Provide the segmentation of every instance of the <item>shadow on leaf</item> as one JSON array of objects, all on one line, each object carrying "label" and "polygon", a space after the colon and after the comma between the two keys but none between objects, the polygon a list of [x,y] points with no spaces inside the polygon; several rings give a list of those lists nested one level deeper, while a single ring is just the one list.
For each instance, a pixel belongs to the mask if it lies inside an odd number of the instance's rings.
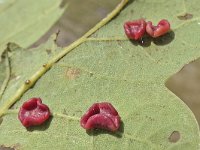
[{"label": "shadow on leaf", "polygon": [[122,138],[122,136],[124,132],[124,124],[121,120],[120,125],[121,123],[119,130],[115,132],[113,132],[101,129],[96,129],[88,130],[86,131],[88,135],[93,136],[97,136],[103,134],[108,134],[114,136],[118,138]]},{"label": "shadow on leaf", "polygon": [[53,118],[54,117],[51,117],[41,125],[37,126],[32,126],[27,128],[27,131],[31,132],[36,130],[39,131],[44,131],[48,129],[50,125]]},{"label": "shadow on leaf", "polygon": [[172,42],[172,41],[175,37],[175,33],[172,31],[169,32],[164,35],[157,38],[153,39],[154,44],[163,46],[168,44]]},{"label": "shadow on leaf", "polygon": [[151,36],[146,35],[139,40],[138,41],[130,40],[133,45],[137,46],[139,45],[143,47],[149,47],[151,45],[152,41],[155,45],[162,46],[166,45],[170,43],[174,40],[175,36],[175,33],[172,31],[169,32],[162,36],[155,38],[149,37]]},{"label": "shadow on leaf", "polygon": [[127,7],[135,1],[136,0],[129,0],[127,5],[125,5],[124,9],[126,9],[126,7]]}]

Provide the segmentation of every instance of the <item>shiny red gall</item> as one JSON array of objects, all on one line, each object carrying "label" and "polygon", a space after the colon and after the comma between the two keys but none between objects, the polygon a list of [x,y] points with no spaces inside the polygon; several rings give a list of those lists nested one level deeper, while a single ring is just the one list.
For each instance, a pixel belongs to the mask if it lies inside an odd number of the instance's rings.
[{"label": "shiny red gall", "polygon": [[94,103],[88,110],[81,118],[80,123],[83,128],[87,130],[94,129],[104,129],[109,131],[114,132],[118,130],[120,126],[120,117],[118,113],[114,107],[110,103],[106,102],[103,102],[99,103]]},{"label": "shiny red gall", "polygon": [[143,19],[138,19],[140,20],[129,21],[124,23],[124,29],[125,33],[129,39],[136,40],[140,39],[144,36],[146,29],[146,21]]},{"label": "shiny red gall", "polygon": [[164,19],[160,21],[157,25],[157,26],[152,25],[152,22],[150,21],[148,21],[146,27],[146,31],[151,37],[156,38],[165,34],[170,30],[170,23],[166,20]]},{"label": "shiny red gall", "polygon": [[21,122],[23,126],[27,127],[40,125],[46,121],[50,116],[50,111],[47,105],[43,104],[41,99],[39,98],[32,98],[25,102],[24,102],[19,111],[18,116],[18,117]]}]

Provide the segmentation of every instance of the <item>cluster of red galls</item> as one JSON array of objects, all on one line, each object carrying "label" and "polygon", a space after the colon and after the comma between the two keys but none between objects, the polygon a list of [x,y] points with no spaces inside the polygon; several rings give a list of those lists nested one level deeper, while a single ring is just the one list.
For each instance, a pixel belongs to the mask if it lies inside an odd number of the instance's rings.
[{"label": "cluster of red galls", "polygon": [[153,26],[151,21],[146,22],[144,19],[138,19],[140,20],[129,21],[124,23],[124,29],[126,34],[128,38],[134,40],[138,40],[142,38],[145,34],[146,33],[150,36],[154,38],[156,38],[165,34],[170,30],[170,23],[166,20],[164,19],[160,21],[157,25],[158,26]]},{"label": "cluster of red galls", "polygon": [[[99,103],[94,103],[89,109],[81,118],[80,122],[81,126],[87,130],[88,130],[96,128],[105,129],[113,132],[118,130],[120,126],[120,118],[117,111],[116,110],[110,103],[106,102],[103,102]],[[50,115],[50,110],[48,106],[42,103],[42,100],[39,98],[32,98],[25,102],[24,102],[19,111],[18,116],[18,117],[21,122],[23,126],[27,127],[40,125],[44,123],[45,121],[49,119]]]},{"label": "cluster of red galls", "polygon": [[[118,113],[114,107],[110,103],[106,102],[103,102],[99,103],[94,103],[82,117],[81,116],[80,122],[81,126],[85,129],[88,130],[96,128],[105,129],[113,132],[118,130],[120,126],[120,117]],[[23,126],[27,127],[39,125],[43,124],[45,121],[49,119],[50,115],[50,110],[48,106],[42,103],[42,100],[39,98],[32,98],[25,102],[24,102],[20,109],[18,116],[19,119],[23,125]],[[145,34],[146,33],[148,33],[151,37],[156,38],[165,34],[170,30],[170,25],[168,21],[166,20],[161,20],[158,24],[157,26],[153,26],[151,21],[147,22],[143,19],[138,19],[140,20],[130,21],[125,23],[124,26],[125,32],[128,37],[129,38],[135,40],[141,39]]]}]

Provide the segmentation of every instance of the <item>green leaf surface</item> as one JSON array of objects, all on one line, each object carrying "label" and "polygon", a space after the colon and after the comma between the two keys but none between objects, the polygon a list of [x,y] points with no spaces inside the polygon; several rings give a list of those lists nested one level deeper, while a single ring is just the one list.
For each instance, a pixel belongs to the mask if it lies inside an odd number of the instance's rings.
[{"label": "green leaf surface", "polygon": [[45,33],[46,33],[53,24],[60,18],[63,13],[64,9],[59,8],[59,6],[61,2],[60,0],[43,0],[39,1],[33,0],[1,0],[0,3],[0,29],[1,27],[0,34],[1,37],[0,42],[0,47],[1,51],[5,48],[5,44],[9,42],[13,42],[17,43],[21,46],[23,47],[27,47],[34,43],[39,38]]},{"label": "green leaf surface", "polygon": [[[0,125],[0,145],[14,147],[18,146],[21,149],[36,149],[40,150],[45,149],[118,149],[157,150],[195,150],[199,149],[199,128],[192,112],[182,101],[165,87],[165,81],[187,63],[199,57],[199,22],[197,6],[199,2],[195,0],[191,2],[174,0],[165,1],[149,0],[136,0],[131,2],[119,15],[92,35],[91,34],[110,19],[115,13],[109,15],[81,38],[77,41],[68,47],[63,49],[59,54],[55,53],[54,57],[49,57],[45,50],[47,48],[59,52],[61,48],[57,48],[52,40],[33,51],[32,50],[26,51],[20,48],[11,52],[10,61],[12,72],[22,77],[19,82],[10,80],[0,104],[0,115],[4,114],[3,119]],[[103,131],[93,131],[88,133],[79,125],[79,119],[83,114],[94,102],[107,101],[112,103],[118,111],[123,122],[120,130],[116,133],[111,133]],[[124,21],[135,19],[142,17],[156,22],[163,18],[167,19],[171,22],[173,31],[161,38],[150,42],[148,46],[141,45],[130,41],[124,36],[123,25]],[[18,109],[22,103],[32,97],[41,97],[44,103],[50,107],[52,114],[51,119],[41,126],[27,129],[23,127],[17,118]],[[180,20],[177,16],[183,15],[188,12],[193,14],[193,18],[188,20]],[[32,88],[28,87],[22,83],[27,79],[36,82]],[[175,131],[180,134],[180,138],[175,143],[170,139]],[[43,65],[46,61],[49,71],[42,69],[37,70],[38,67]],[[13,103],[12,109],[6,110]],[[24,94],[18,101],[18,97],[22,96],[19,94]],[[120,10],[116,7],[116,12]]]},{"label": "green leaf surface", "polygon": [[9,81],[10,75],[10,65],[8,56],[8,52],[6,51],[5,50],[0,59],[0,71],[1,69],[0,76],[0,99],[2,99],[2,96],[6,88]]}]

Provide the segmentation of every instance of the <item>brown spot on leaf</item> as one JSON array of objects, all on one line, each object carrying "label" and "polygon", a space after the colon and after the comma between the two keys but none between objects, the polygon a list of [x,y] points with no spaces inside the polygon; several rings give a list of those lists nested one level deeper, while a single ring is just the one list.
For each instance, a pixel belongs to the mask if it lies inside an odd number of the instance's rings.
[{"label": "brown spot on leaf", "polygon": [[169,137],[169,139],[168,137],[169,142],[175,143],[180,139],[180,135],[179,131],[173,131]]},{"label": "brown spot on leaf", "polygon": [[66,72],[67,78],[71,80],[75,79],[75,78],[79,77],[81,71],[80,70],[80,69],[73,68],[69,68]]},{"label": "brown spot on leaf", "polygon": [[25,83],[26,84],[30,84],[32,82],[30,80],[26,80]]},{"label": "brown spot on leaf", "polygon": [[57,40],[60,33],[60,30],[57,30],[55,40],[54,38],[54,43],[57,44]]},{"label": "brown spot on leaf", "polygon": [[184,13],[186,14],[178,16],[177,15],[178,19],[183,20],[188,20],[193,18],[193,15],[189,13]]}]

